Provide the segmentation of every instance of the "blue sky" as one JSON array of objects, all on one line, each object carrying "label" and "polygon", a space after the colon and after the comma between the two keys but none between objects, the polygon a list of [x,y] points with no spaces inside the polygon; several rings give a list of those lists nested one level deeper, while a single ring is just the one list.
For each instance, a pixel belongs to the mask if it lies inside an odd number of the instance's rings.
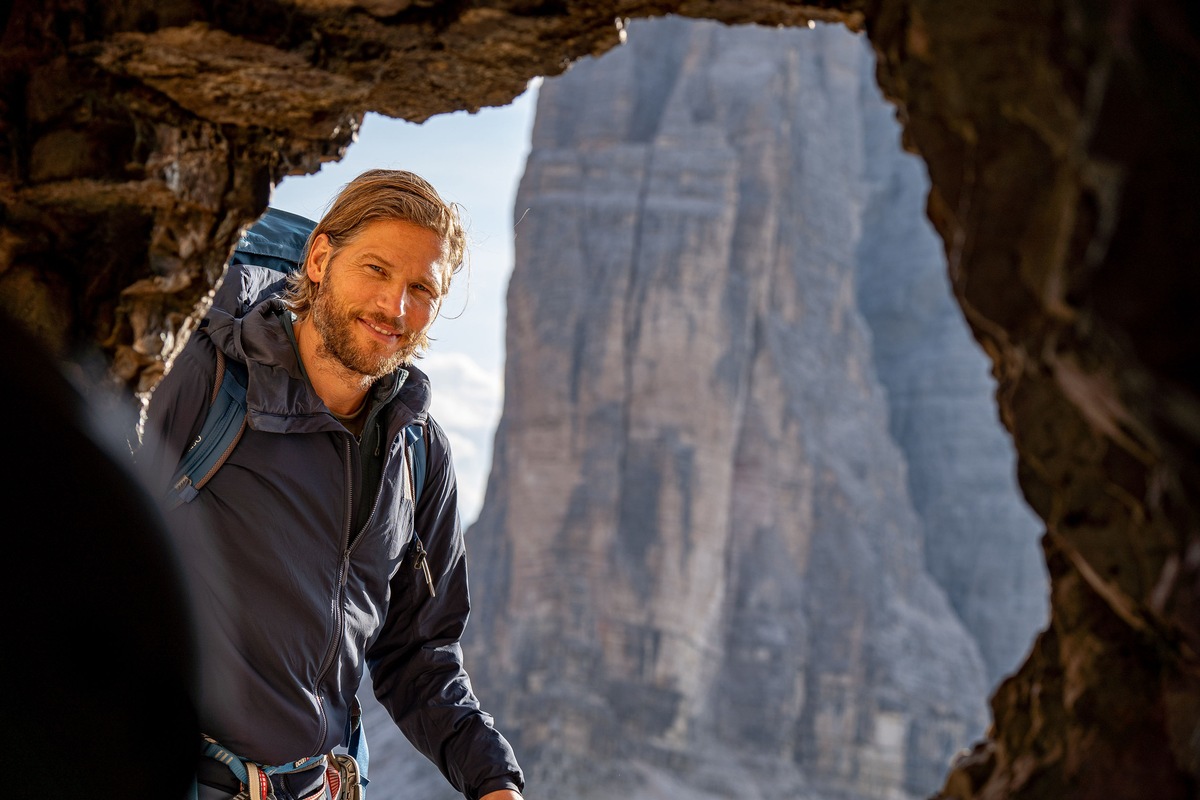
[{"label": "blue sky", "polygon": [[368,114],[356,140],[340,161],[327,164],[315,175],[285,178],[274,191],[270,205],[317,219],[340,188],[360,172],[375,167],[409,169],[430,181],[446,199],[462,205],[469,239],[469,267],[460,272],[431,334],[434,341],[429,355],[418,364],[430,375],[434,389],[433,414],[449,435],[459,482],[461,514],[466,525],[474,520],[481,506],[491,459],[492,440],[501,409],[503,386],[505,294],[513,263],[513,203],[528,151],[538,82],[508,106],[438,116],[419,124]]}]

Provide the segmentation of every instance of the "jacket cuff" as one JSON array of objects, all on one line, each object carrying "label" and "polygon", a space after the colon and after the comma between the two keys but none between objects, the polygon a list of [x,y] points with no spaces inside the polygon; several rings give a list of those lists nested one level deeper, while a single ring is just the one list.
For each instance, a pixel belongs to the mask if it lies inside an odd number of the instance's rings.
[{"label": "jacket cuff", "polygon": [[514,782],[510,777],[501,777],[487,780],[479,787],[477,792],[474,797],[479,798],[484,796],[491,792],[508,789],[521,794],[523,787]]}]

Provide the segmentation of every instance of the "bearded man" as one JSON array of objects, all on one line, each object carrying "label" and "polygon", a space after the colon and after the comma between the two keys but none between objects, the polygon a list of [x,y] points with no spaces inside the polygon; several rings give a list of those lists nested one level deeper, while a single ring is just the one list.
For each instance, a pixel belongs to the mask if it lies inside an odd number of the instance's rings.
[{"label": "bearded man", "polygon": [[[349,182],[308,237],[301,268],[288,277],[287,291],[235,312],[215,305],[152,394],[143,435],[153,442],[150,472],[162,488],[204,421],[220,364],[245,365],[247,427],[232,453],[195,498],[166,514],[184,571],[198,636],[199,664],[197,797],[335,798],[355,781],[354,765],[334,749],[347,747],[356,730],[356,691],[368,666],[375,694],[407,737],[468,800],[519,800],[524,778],[510,746],[481,708],[462,663],[460,642],[469,612],[465,552],[458,514],[455,477],[445,433],[429,415],[430,381],[412,362],[428,344],[427,333],[465,256],[465,236],[456,206],[446,203],[426,180],[406,171],[372,170]],[[404,432],[414,422],[422,425],[427,457],[423,489],[415,502]]]}]

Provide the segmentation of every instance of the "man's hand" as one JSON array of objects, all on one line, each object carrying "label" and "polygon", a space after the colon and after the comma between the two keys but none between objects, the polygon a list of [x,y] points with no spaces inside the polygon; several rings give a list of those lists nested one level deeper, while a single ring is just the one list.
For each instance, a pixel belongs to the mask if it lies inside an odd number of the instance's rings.
[{"label": "man's hand", "polygon": [[505,789],[491,792],[483,796],[478,800],[523,800],[522,796],[516,792],[511,790]]}]

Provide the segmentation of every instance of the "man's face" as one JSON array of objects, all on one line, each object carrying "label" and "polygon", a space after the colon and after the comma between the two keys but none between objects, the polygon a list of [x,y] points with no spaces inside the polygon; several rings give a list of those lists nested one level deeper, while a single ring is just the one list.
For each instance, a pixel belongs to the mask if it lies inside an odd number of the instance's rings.
[{"label": "man's face", "polygon": [[325,236],[315,240],[306,266],[310,279],[319,284],[310,318],[321,340],[318,357],[331,359],[347,369],[372,380],[390,373],[410,359],[425,341],[425,335],[440,308],[444,250],[442,239],[429,230],[402,220],[379,220],[368,224],[357,236],[334,255]]}]

